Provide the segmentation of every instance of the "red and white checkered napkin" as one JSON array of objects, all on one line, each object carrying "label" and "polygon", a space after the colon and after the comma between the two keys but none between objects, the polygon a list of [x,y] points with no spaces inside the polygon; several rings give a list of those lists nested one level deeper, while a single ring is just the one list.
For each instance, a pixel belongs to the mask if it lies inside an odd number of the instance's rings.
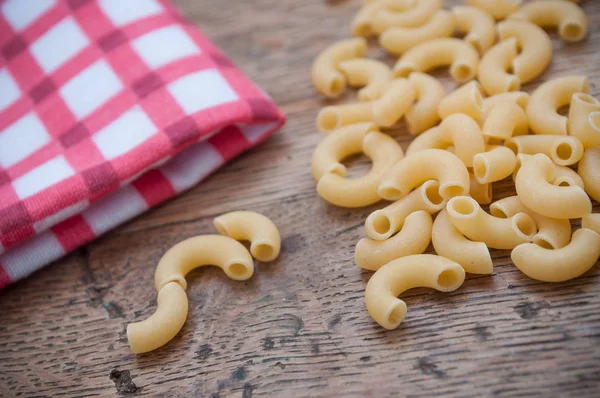
[{"label": "red and white checkered napkin", "polygon": [[284,124],[284,117],[267,96],[230,63],[222,53],[191,25],[165,0],[0,0],[0,288],[23,277],[155,205],[193,186],[231,158],[262,141]]}]

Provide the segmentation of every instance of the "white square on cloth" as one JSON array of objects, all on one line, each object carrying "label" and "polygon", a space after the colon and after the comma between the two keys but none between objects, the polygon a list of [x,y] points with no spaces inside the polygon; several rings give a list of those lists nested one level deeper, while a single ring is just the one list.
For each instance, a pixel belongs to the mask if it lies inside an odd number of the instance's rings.
[{"label": "white square on cloth", "polygon": [[9,107],[13,103],[18,100],[21,94],[20,90],[17,84],[9,72],[7,68],[2,68],[0,71],[0,112]]},{"label": "white square on cloth", "polygon": [[102,10],[115,26],[122,26],[139,19],[162,13],[163,9],[159,3],[155,0],[100,0],[99,5]]},{"label": "white square on cloth", "polygon": [[15,164],[29,156],[52,140],[44,125],[40,120],[35,112],[31,111],[4,130],[0,132],[0,167],[7,168]]},{"label": "white square on cloth", "polygon": [[225,80],[221,74],[215,69],[208,69],[201,71],[192,73],[181,78],[173,82],[168,85],[168,90],[185,112],[189,115],[208,108],[235,101],[239,98],[237,95]]},{"label": "white square on cloth", "polygon": [[180,26],[172,25],[156,30],[141,36],[132,42],[132,46],[136,52],[150,68],[154,69],[190,55],[199,54],[200,50]]},{"label": "white square on cloth", "polygon": [[13,186],[19,198],[23,199],[33,195],[71,176],[76,174],[63,155],[59,155],[35,168],[24,175],[13,181]]},{"label": "white square on cloth", "polygon": [[25,29],[47,11],[54,6],[56,0],[7,0],[1,7],[2,14],[6,17],[6,19],[15,31],[19,32]]},{"label": "white square on cloth", "polygon": [[86,35],[72,17],[66,17],[47,31],[38,39],[30,45],[30,51],[43,70],[48,74],[53,72],[66,62],[71,59],[89,45],[89,41]]}]

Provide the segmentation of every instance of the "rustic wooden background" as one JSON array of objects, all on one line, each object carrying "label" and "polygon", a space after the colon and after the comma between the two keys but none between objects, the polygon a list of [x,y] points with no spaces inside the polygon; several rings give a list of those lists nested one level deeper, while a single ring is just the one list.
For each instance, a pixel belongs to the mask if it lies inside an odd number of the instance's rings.
[{"label": "rustic wooden background", "polygon": [[[493,276],[470,276],[461,289],[449,295],[419,288],[404,295],[409,307],[408,318],[397,331],[384,331],[371,320],[363,303],[363,291],[370,274],[354,266],[353,246],[364,233],[362,226],[367,215],[375,208],[349,210],[332,207],[317,197],[309,168],[311,153],[322,136],[313,127],[318,109],[327,103],[314,92],[309,79],[310,63],[324,46],[348,36],[350,20],[362,1],[228,0],[176,0],[177,4],[250,76],[269,91],[288,116],[288,126],[265,143],[232,162],[195,189],[117,229],[23,281],[0,292],[0,396],[193,396],[197,397],[308,396],[517,396],[600,396],[600,267],[571,282],[556,284],[541,283],[524,277],[510,262],[509,251],[494,251],[495,272]],[[153,273],[158,259],[171,245],[192,235],[213,233],[212,220],[217,214],[239,209],[255,210],[268,215],[279,226],[284,239],[281,257],[272,264],[259,264],[254,278],[244,283],[231,281],[217,268],[200,269],[189,276],[190,315],[181,333],[166,347],[139,357],[130,352],[124,331],[128,323],[146,318],[156,309]],[[553,33],[555,54],[552,66],[541,80],[571,73],[589,74],[596,97],[600,94],[600,1],[588,0],[583,5],[590,17],[591,34],[587,42],[566,46]],[[512,193],[507,183],[495,185],[498,199]],[[397,138],[406,147],[409,138],[401,130]],[[357,159],[358,169],[367,162]]]}]

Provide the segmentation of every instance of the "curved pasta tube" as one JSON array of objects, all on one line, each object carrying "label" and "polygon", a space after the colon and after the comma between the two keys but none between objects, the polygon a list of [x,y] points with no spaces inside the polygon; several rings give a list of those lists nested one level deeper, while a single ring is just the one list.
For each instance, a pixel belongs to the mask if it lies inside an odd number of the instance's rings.
[{"label": "curved pasta tube", "polygon": [[490,113],[497,105],[505,103],[513,103],[525,110],[529,102],[529,94],[525,92],[520,91],[518,92],[507,92],[494,95],[490,97],[484,98],[482,106],[482,114],[480,119],[483,123],[488,118]]},{"label": "curved pasta tube", "polygon": [[478,72],[478,78],[487,94],[494,95],[501,93],[521,90],[521,80],[516,76],[507,72],[512,65],[518,54],[517,49],[517,39],[514,37],[509,37],[493,46],[488,52],[483,55]]},{"label": "curved pasta tube", "polygon": [[568,120],[568,134],[579,139],[585,148],[600,146],[600,101],[590,95],[582,93],[577,93],[572,96],[570,106]]},{"label": "curved pasta tube", "polygon": [[[553,162],[554,174],[554,179],[550,182],[554,185],[559,186],[577,186],[584,189],[584,183],[581,177],[575,171],[568,167],[564,166],[559,166]],[[522,165],[525,162],[533,158],[533,155],[527,154],[518,154],[516,167],[512,177],[514,182],[516,180],[516,176]]]},{"label": "curved pasta tube", "polygon": [[396,259],[410,255],[419,254],[423,253],[427,248],[431,240],[432,222],[431,215],[425,211],[420,210],[412,213],[407,216],[404,224],[400,231],[394,236],[389,239],[382,241],[377,241],[364,238],[359,241],[355,249],[355,262],[361,268],[375,271],[385,264]]},{"label": "curved pasta tube", "polygon": [[589,229],[580,229],[575,231],[570,243],[565,247],[555,250],[543,248],[535,244],[525,244],[517,246],[511,253],[511,258],[516,267],[530,278],[546,282],[563,282],[580,276],[593,267],[600,255],[600,235]]},{"label": "curved pasta tube", "polygon": [[455,262],[440,256],[425,254],[418,254],[401,258],[388,263],[375,272],[368,283],[365,292],[365,300],[367,309],[372,318],[381,326],[390,330],[397,328],[406,316],[407,308],[405,302],[397,297],[406,290],[417,287],[430,287],[442,292],[450,292],[459,288],[465,280],[465,272],[461,266]]},{"label": "curved pasta tube", "polygon": [[254,269],[253,259],[247,249],[240,243],[229,237],[218,235],[201,235],[186,239],[170,248],[161,258],[155,272],[155,285],[158,292],[169,282],[178,282],[184,289],[188,286],[185,277],[192,270],[199,267],[209,265],[215,265],[221,268],[229,278],[240,281],[249,279],[253,275]]},{"label": "curved pasta tube", "polygon": [[393,27],[386,30],[381,34],[379,40],[380,44],[384,49],[393,54],[399,55],[414,47],[419,44],[433,39],[452,36],[456,23],[455,15],[450,12],[445,10],[438,10],[433,15],[430,20],[423,25],[416,27]]},{"label": "curved pasta tube", "polygon": [[476,274],[493,274],[493,264],[489,250],[485,243],[472,241],[464,237],[456,227],[451,223],[446,210],[442,210],[437,216],[433,224],[432,231],[432,243],[435,250],[438,255],[445,257],[460,264],[466,272]]},{"label": "curved pasta tube", "polygon": [[592,206],[591,202],[585,191],[577,186],[556,186],[551,183],[555,178],[553,163],[546,155],[536,154],[530,159],[524,162],[516,176],[515,183],[517,194],[525,206],[539,214],[553,218],[562,219],[579,218],[591,212]]},{"label": "curved pasta tube", "polygon": [[464,114],[457,113],[449,116],[443,120],[439,126],[442,136],[448,141],[453,143],[456,156],[468,167],[472,167],[475,154],[485,151],[485,142],[479,126],[472,118]]},{"label": "curved pasta tube", "polygon": [[483,124],[482,133],[485,137],[494,138],[502,140],[508,140],[515,136],[527,135],[529,132],[529,120],[523,108],[514,103],[508,101],[497,105],[487,114]]},{"label": "curved pasta tube", "polygon": [[517,11],[523,0],[466,0],[467,4],[480,8],[488,12],[497,20],[504,19],[509,15]]},{"label": "curved pasta tube", "polygon": [[317,181],[327,173],[333,173],[345,177],[347,173],[347,169],[341,162],[343,159],[355,154],[362,152],[363,141],[367,134],[378,130],[377,126],[373,123],[357,123],[337,129],[323,139],[317,146],[313,154],[311,165],[313,177]]},{"label": "curved pasta tube", "polygon": [[470,181],[468,170],[462,161],[455,155],[447,151],[436,149],[427,149],[413,154],[396,163],[384,176],[379,186],[378,193],[385,200],[397,200],[406,195],[414,188],[432,179],[440,181],[440,194],[445,200],[455,196],[465,195],[469,193]]},{"label": "curved pasta tube", "polygon": [[496,146],[485,152],[475,154],[473,160],[473,169],[475,178],[479,183],[484,184],[499,181],[512,175],[517,163],[516,155],[508,148],[501,146]]},{"label": "curved pasta tube", "polygon": [[427,74],[418,72],[414,72],[409,75],[409,79],[416,91],[416,96],[417,100],[407,112],[405,117],[410,135],[417,135],[438,124],[440,120],[437,110],[440,103],[446,94],[446,92],[439,80]]},{"label": "curved pasta tube", "polygon": [[524,206],[518,196],[512,196],[498,200],[490,205],[490,214],[495,217],[508,218],[513,216],[518,213],[526,213],[533,219],[537,227],[538,231],[531,241],[542,247],[554,249],[558,249],[567,245],[571,237],[571,225],[568,219],[556,219],[543,216],[538,214]]},{"label": "curved pasta tube", "polygon": [[377,33],[381,33],[393,27],[416,27],[424,24],[431,19],[435,12],[442,8],[443,4],[443,0],[420,0],[415,2],[413,7],[404,10],[398,11],[387,8],[382,8],[377,11],[373,18],[373,28]]},{"label": "curved pasta tube", "polygon": [[169,282],[159,290],[157,300],[157,311],[147,319],[143,321],[128,324],[127,329],[127,336],[130,347],[135,354],[139,354],[152,351],[166,344],[174,338],[179,332],[183,326],[186,320],[188,311],[188,299],[184,288],[178,282]]},{"label": "curved pasta tube", "polygon": [[584,183],[585,191],[593,198],[597,201],[600,201],[600,146],[598,147],[590,148],[586,149],[581,161],[579,162],[577,171],[579,175]]},{"label": "curved pasta tube", "polygon": [[281,237],[279,231],[273,222],[267,217],[259,213],[248,211],[236,211],[221,215],[213,220],[213,224],[222,235],[228,236],[236,240],[250,241],[250,251],[253,257],[262,262],[269,262],[275,260],[279,254],[281,245]]},{"label": "curved pasta tube", "polygon": [[589,214],[583,217],[582,218],[582,228],[584,228],[592,230],[599,234],[600,234],[600,213],[592,213],[594,214]]},{"label": "curved pasta tube", "polygon": [[480,204],[488,204],[492,202],[493,194],[493,185],[490,183],[479,183],[473,174],[470,173],[470,196],[474,199]]},{"label": "curved pasta tube", "polygon": [[325,174],[319,181],[317,185],[317,191],[320,196],[328,202],[341,207],[353,208],[367,206],[377,202],[381,200],[377,192],[378,187],[385,173],[397,162],[403,157],[403,153],[402,149],[396,141],[388,135],[377,132],[371,132],[363,140],[363,151],[372,161],[372,167],[369,173],[361,178],[353,179],[347,179],[337,174],[331,173]]},{"label": "curved pasta tube", "polygon": [[372,101],[379,98],[384,94],[393,78],[393,75],[390,68],[382,62],[371,59],[361,58],[352,59],[344,61],[339,64],[339,69],[345,76],[350,86],[365,86],[357,92],[359,100],[364,101]]},{"label": "curved pasta tube", "polygon": [[448,94],[445,98],[442,99],[438,107],[439,116],[444,119],[453,114],[460,113],[466,114],[472,118],[477,120],[480,116],[482,112],[483,96],[479,82],[475,81],[471,81]]},{"label": "curved pasta tube", "polygon": [[537,26],[526,21],[514,20],[507,20],[498,24],[497,28],[500,40],[502,41],[511,37],[515,37],[522,51],[514,59],[512,63],[512,71],[520,80],[521,85],[531,81],[543,73],[550,63],[552,56],[552,44],[549,36],[544,30]]},{"label": "curved pasta tube", "polygon": [[588,28],[588,19],[586,14],[580,6],[564,0],[540,0],[525,4],[516,12],[509,17],[512,18],[526,20],[542,27],[558,27],[558,31],[562,39],[568,42],[575,42],[583,40],[587,34]]},{"label": "curved pasta tube", "polygon": [[464,40],[474,46],[481,56],[490,48],[494,45],[496,38],[495,22],[492,16],[486,11],[476,7],[468,6],[456,6],[451,9],[456,18],[456,25],[458,31],[466,34]]},{"label": "curved pasta tube", "polygon": [[549,135],[523,135],[514,137],[505,142],[505,145],[517,154],[523,153],[526,154],[534,154],[541,153],[550,157],[554,163],[563,166],[571,165],[576,163],[583,157],[584,150],[583,146],[577,138],[569,136]]},{"label": "curved pasta tube", "polygon": [[353,20],[351,25],[352,35],[367,37],[374,35],[377,31],[375,28],[374,23],[375,16],[380,9],[392,9],[398,11],[405,11],[414,6],[416,0],[378,0],[380,1],[368,2],[358,11]]},{"label": "curved pasta tube", "polygon": [[447,149],[453,144],[447,140],[442,133],[438,125],[431,128],[423,133],[414,138],[410,143],[408,147],[406,152],[406,156],[410,156],[418,152],[428,149]]},{"label": "curved pasta tube", "polygon": [[570,104],[573,95],[580,92],[587,93],[589,90],[589,82],[587,77],[583,76],[565,76],[550,80],[539,86],[532,94],[526,110],[531,128],[535,134],[558,135],[567,135],[568,118],[559,114],[557,110],[562,107]]},{"label": "curved pasta tube", "polygon": [[340,41],[331,45],[321,52],[313,63],[311,73],[313,83],[318,92],[328,97],[333,98],[337,97],[342,94],[346,86],[346,80],[344,76],[338,69],[339,63],[345,60],[365,57],[367,50],[367,43],[365,39],[361,38],[355,38]]},{"label": "curved pasta tube", "polygon": [[409,194],[383,209],[377,210],[369,215],[365,222],[365,228],[368,236],[372,239],[381,241],[389,238],[403,227],[406,218],[411,214],[417,211],[423,210],[431,214],[438,212],[445,207],[446,201],[439,194],[439,182],[435,180],[429,180]]},{"label": "curved pasta tube", "polygon": [[323,133],[328,133],[346,126],[357,124],[363,124],[369,122],[373,122],[373,101],[368,102],[362,102],[328,106],[321,109],[318,114],[316,123],[319,130]]},{"label": "curved pasta tube", "polygon": [[443,66],[450,65],[450,75],[458,82],[465,82],[475,78],[479,64],[479,57],[477,51],[469,44],[459,39],[453,38],[439,38],[417,45],[406,52],[398,61],[393,68],[395,76],[400,77],[405,77],[409,75],[413,72],[425,72]]}]

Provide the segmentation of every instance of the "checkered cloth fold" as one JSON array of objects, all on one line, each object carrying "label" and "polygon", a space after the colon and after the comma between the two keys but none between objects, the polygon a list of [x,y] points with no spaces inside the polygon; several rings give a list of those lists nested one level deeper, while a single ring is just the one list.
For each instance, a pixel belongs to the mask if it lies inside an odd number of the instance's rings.
[{"label": "checkered cloth fold", "polygon": [[285,118],[268,97],[246,77],[166,0],[0,0],[0,288],[25,276],[131,218],[191,187],[239,153],[261,142],[283,125]]}]

